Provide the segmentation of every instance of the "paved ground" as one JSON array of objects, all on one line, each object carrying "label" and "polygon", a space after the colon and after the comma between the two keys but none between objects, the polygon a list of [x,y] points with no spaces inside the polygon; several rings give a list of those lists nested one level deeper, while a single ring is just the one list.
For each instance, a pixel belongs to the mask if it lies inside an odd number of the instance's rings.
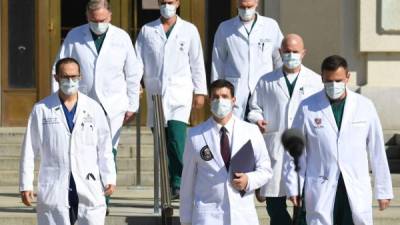
[{"label": "paved ground", "polygon": [[[138,225],[147,225],[160,224],[159,215],[154,214],[153,203],[153,189],[150,187],[120,187],[116,192],[112,200],[110,216],[107,219],[106,225],[119,225],[123,224]],[[32,225],[36,224],[35,219],[35,214],[33,208],[23,206],[15,187],[0,187],[0,225]],[[377,209],[376,201],[374,203],[374,215],[375,225],[396,225],[400,224],[400,187],[394,187],[395,195],[399,197],[393,200],[391,208],[382,212]],[[263,206],[258,203],[257,210],[262,224],[266,224],[269,219],[267,216]],[[175,201],[173,204],[174,208],[175,224],[177,224],[179,212],[179,202]]]}]

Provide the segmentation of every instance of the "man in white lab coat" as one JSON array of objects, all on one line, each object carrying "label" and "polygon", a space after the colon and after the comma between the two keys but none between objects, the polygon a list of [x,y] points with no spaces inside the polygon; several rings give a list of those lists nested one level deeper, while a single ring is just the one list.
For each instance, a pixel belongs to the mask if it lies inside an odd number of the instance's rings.
[{"label": "man in white lab coat", "polygon": [[[218,80],[211,84],[210,91],[211,111],[213,115],[205,122],[189,130],[184,153],[184,166],[182,176],[180,215],[181,224],[204,225],[226,224],[233,225],[258,225],[259,223],[254,203],[254,190],[265,184],[271,177],[270,159],[262,135],[257,126],[248,123],[233,115],[233,106],[235,101],[233,84],[225,80]],[[237,161],[237,155],[243,156],[243,150],[246,155],[252,154],[253,160],[240,161],[246,157],[242,157]],[[237,170],[237,165],[252,165],[250,170]],[[252,147],[246,148],[248,142]]]},{"label": "man in white lab coat", "polygon": [[81,77],[78,62],[71,58],[65,58],[57,61],[55,78],[60,86],[60,90],[35,104],[31,113],[22,147],[20,163],[20,188],[22,200],[25,205],[30,206],[33,200],[34,158],[40,158],[37,200],[37,223],[41,225],[73,225],[76,221],[80,224],[91,225],[104,224],[106,208],[104,196],[112,194],[115,188],[116,180],[116,175],[111,146],[111,137],[107,120],[99,104],[90,98],[78,91],[79,81]]},{"label": "man in white lab coat", "polygon": [[271,225],[292,225],[291,218],[287,211],[286,200],[286,189],[282,178],[282,174],[284,155],[284,149],[281,143],[281,135],[286,129],[290,128],[301,101],[306,98],[322,89],[323,87],[321,76],[304,66],[302,62],[306,52],[302,38],[296,34],[289,34],[283,39],[280,51],[283,63],[283,67],[277,69],[263,76],[258,83],[250,100],[249,106],[250,110],[248,120],[257,124],[260,129],[265,135],[265,141],[271,158],[273,173],[272,180],[260,189],[260,196],[266,197],[266,203]]},{"label": "man in white lab coat", "polygon": [[247,117],[248,105],[248,100],[261,76],[281,66],[281,60],[279,50],[283,36],[276,21],[270,18],[259,15],[256,11],[258,0],[238,0],[238,16],[221,23],[218,28],[214,38],[214,43],[212,55],[212,75],[211,80],[224,79],[228,80],[235,86],[236,106],[234,110],[234,114],[243,120]]},{"label": "man in white lab coat", "polygon": [[159,0],[161,18],[144,25],[141,29],[136,42],[136,49],[139,60],[144,64],[144,82],[147,95],[147,125],[153,127],[153,117],[154,112],[153,107],[152,95],[157,94],[162,95],[163,108],[166,124],[166,136],[169,164],[170,183],[173,194],[173,198],[178,198],[179,194],[182,168],[182,158],[187,126],[189,119],[192,106],[197,109],[201,108],[204,104],[205,97],[207,93],[206,79],[202,47],[200,37],[197,28],[192,24],[182,19],[176,15],[176,11],[180,4],[180,0]]},{"label": "man in white lab coat", "polygon": [[[375,197],[378,201],[380,210],[387,208],[393,196],[391,177],[386,156],[381,125],[373,103],[368,99],[348,89],[347,84],[350,76],[346,60],[340,56],[335,55],[326,58],[321,65],[322,77],[325,88],[302,102],[292,126],[298,129],[304,134],[306,142],[305,149],[299,160],[300,168],[300,178],[301,186],[304,186],[307,225],[372,225],[372,193],[369,172],[369,163],[374,177],[374,185]],[[294,204],[298,204],[297,180],[293,162],[288,162],[286,179],[288,190],[288,195]]]},{"label": "man in white lab coat", "polygon": [[[83,76],[81,81],[79,90],[90,97],[99,102],[107,116],[110,126],[112,138],[114,159],[116,158],[120,132],[122,125],[132,120],[139,106],[139,99],[140,83],[142,72],[142,66],[138,60],[131,40],[128,34],[121,29],[111,24],[111,7],[108,0],[89,0],[87,5],[86,12],[88,23],[72,29],[67,35],[60,49],[56,60],[66,57],[71,57],[75,59],[80,63]],[[57,82],[53,78],[53,92],[57,91],[59,87]],[[53,66],[53,75],[55,71]],[[107,204],[109,200],[107,197]]]}]

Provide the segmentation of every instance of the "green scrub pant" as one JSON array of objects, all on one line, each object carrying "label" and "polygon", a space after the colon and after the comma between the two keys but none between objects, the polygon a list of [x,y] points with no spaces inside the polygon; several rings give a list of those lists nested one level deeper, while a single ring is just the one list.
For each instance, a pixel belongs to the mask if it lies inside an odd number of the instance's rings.
[{"label": "green scrub pant", "polygon": [[354,225],[353,221],[352,216],[351,208],[350,207],[347,193],[342,174],[340,174],[338,182],[338,185],[335,199],[333,217],[333,224],[336,225]]},{"label": "green scrub pant", "polygon": [[168,158],[168,166],[170,178],[170,184],[171,188],[176,189],[180,188],[181,179],[181,175],[183,167],[183,163],[182,161],[185,144],[186,136],[187,124],[183,122],[174,120],[170,120],[167,122],[166,133],[167,150]]},{"label": "green scrub pant", "polygon": [[[117,154],[117,149],[113,148],[112,152],[113,152],[114,159],[116,171],[117,171],[117,164],[116,160]],[[105,196],[106,204],[108,208],[109,205],[111,196]]]}]

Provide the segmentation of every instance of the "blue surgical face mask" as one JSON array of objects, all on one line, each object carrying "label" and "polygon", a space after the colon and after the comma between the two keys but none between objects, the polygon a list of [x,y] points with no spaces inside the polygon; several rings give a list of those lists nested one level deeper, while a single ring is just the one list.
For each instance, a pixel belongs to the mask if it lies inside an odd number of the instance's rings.
[{"label": "blue surgical face mask", "polygon": [[79,84],[79,79],[75,79],[63,78],[61,79],[60,80],[60,88],[62,92],[66,95],[70,96],[73,95],[78,92]]},{"label": "blue surgical face mask", "polygon": [[238,13],[241,19],[246,22],[249,21],[251,21],[254,17],[254,16],[256,13],[256,9],[255,7],[253,8],[248,8],[242,9],[244,8],[238,8]]},{"label": "blue surgical face mask", "polygon": [[282,56],[282,61],[285,67],[289,69],[294,69],[300,66],[302,62],[301,55],[300,53],[294,53],[290,52],[292,53],[283,53]]},{"label": "blue surgical face mask", "polygon": [[108,22],[103,22],[99,23],[93,22],[89,22],[89,26],[92,31],[93,32],[98,35],[100,35],[104,33],[108,30],[109,24]]},{"label": "blue surgical face mask", "polygon": [[325,91],[328,97],[333,100],[339,99],[344,93],[346,89],[346,85],[345,82],[342,81],[338,82],[333,81],[331,82],[324,82]]},{"label": "blue surgical face mask", "polygon": [[164,4],[160,5],[160,13],[163,18],[168,19],[176,15],[176,6],[173,4]]},{"label": "blue surgical face mask", "polygon": [[230,113],[232,112],[233,108],[233,104],[231,99],[227,99],[219,98],[221,99],[216,99],[212,100],[211,105],[211,111],[213,114],[215,116],[220,119],[224,118],[225,117]]}]

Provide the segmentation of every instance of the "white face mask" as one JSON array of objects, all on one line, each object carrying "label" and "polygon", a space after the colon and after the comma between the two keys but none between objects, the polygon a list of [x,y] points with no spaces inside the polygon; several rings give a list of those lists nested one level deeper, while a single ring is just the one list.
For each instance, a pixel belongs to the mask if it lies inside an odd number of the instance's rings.
[{"label": "white face mask", "polygon": [[228,99],[224,99],[220,98],[222,99],[216,99],[212,100],[211,105],[211,111],[213,114],[215,116],[220,119],[224,118],[225,117],[231,112],[232,112],[233,107],[232,100]]},{"label": "white face mask", "polygon": [[62,78],[64,79],[60,79],[60,88],[62,92],[66,95],[70,96],[78,92],[79,84],[79,79],[72,79]]},{"label": "white face mask", "polygon": [[108,22],[101,23],[89,22],[89,26],[90,28],[95,34],[100,35],[104,33],[108,30],[109,24]]},{"label": "white face mask", "polygon": [[238,13],[240,17],[243,21],[249,21],[253,19],[255,14],[256,14],[256,9],[254,8],[248,8],[244,9],[242,8],[238,8]]},{"label": "white face mask", "polygon": [[176,15],[176,6],[172,4],[163,4],[161,5],[160,6],[160,13],[163,18],[167,19],[171,18]]},{"label": "white face mask", "polygon": [[283,53],[282,56],[282,61],[285,67],[287,67],[289,69],[294,69],[300,66],[302,62],[301,55],[300,53]]},{"label": "white face mask", "polygon": [[346,85],[343,81],[339,82],[334,82],[335,81],[331,82],[326,82],[324,83],[325,91],[327,95],[330,99],[335,100],[339,98],[344,94],[346,89]]}]

